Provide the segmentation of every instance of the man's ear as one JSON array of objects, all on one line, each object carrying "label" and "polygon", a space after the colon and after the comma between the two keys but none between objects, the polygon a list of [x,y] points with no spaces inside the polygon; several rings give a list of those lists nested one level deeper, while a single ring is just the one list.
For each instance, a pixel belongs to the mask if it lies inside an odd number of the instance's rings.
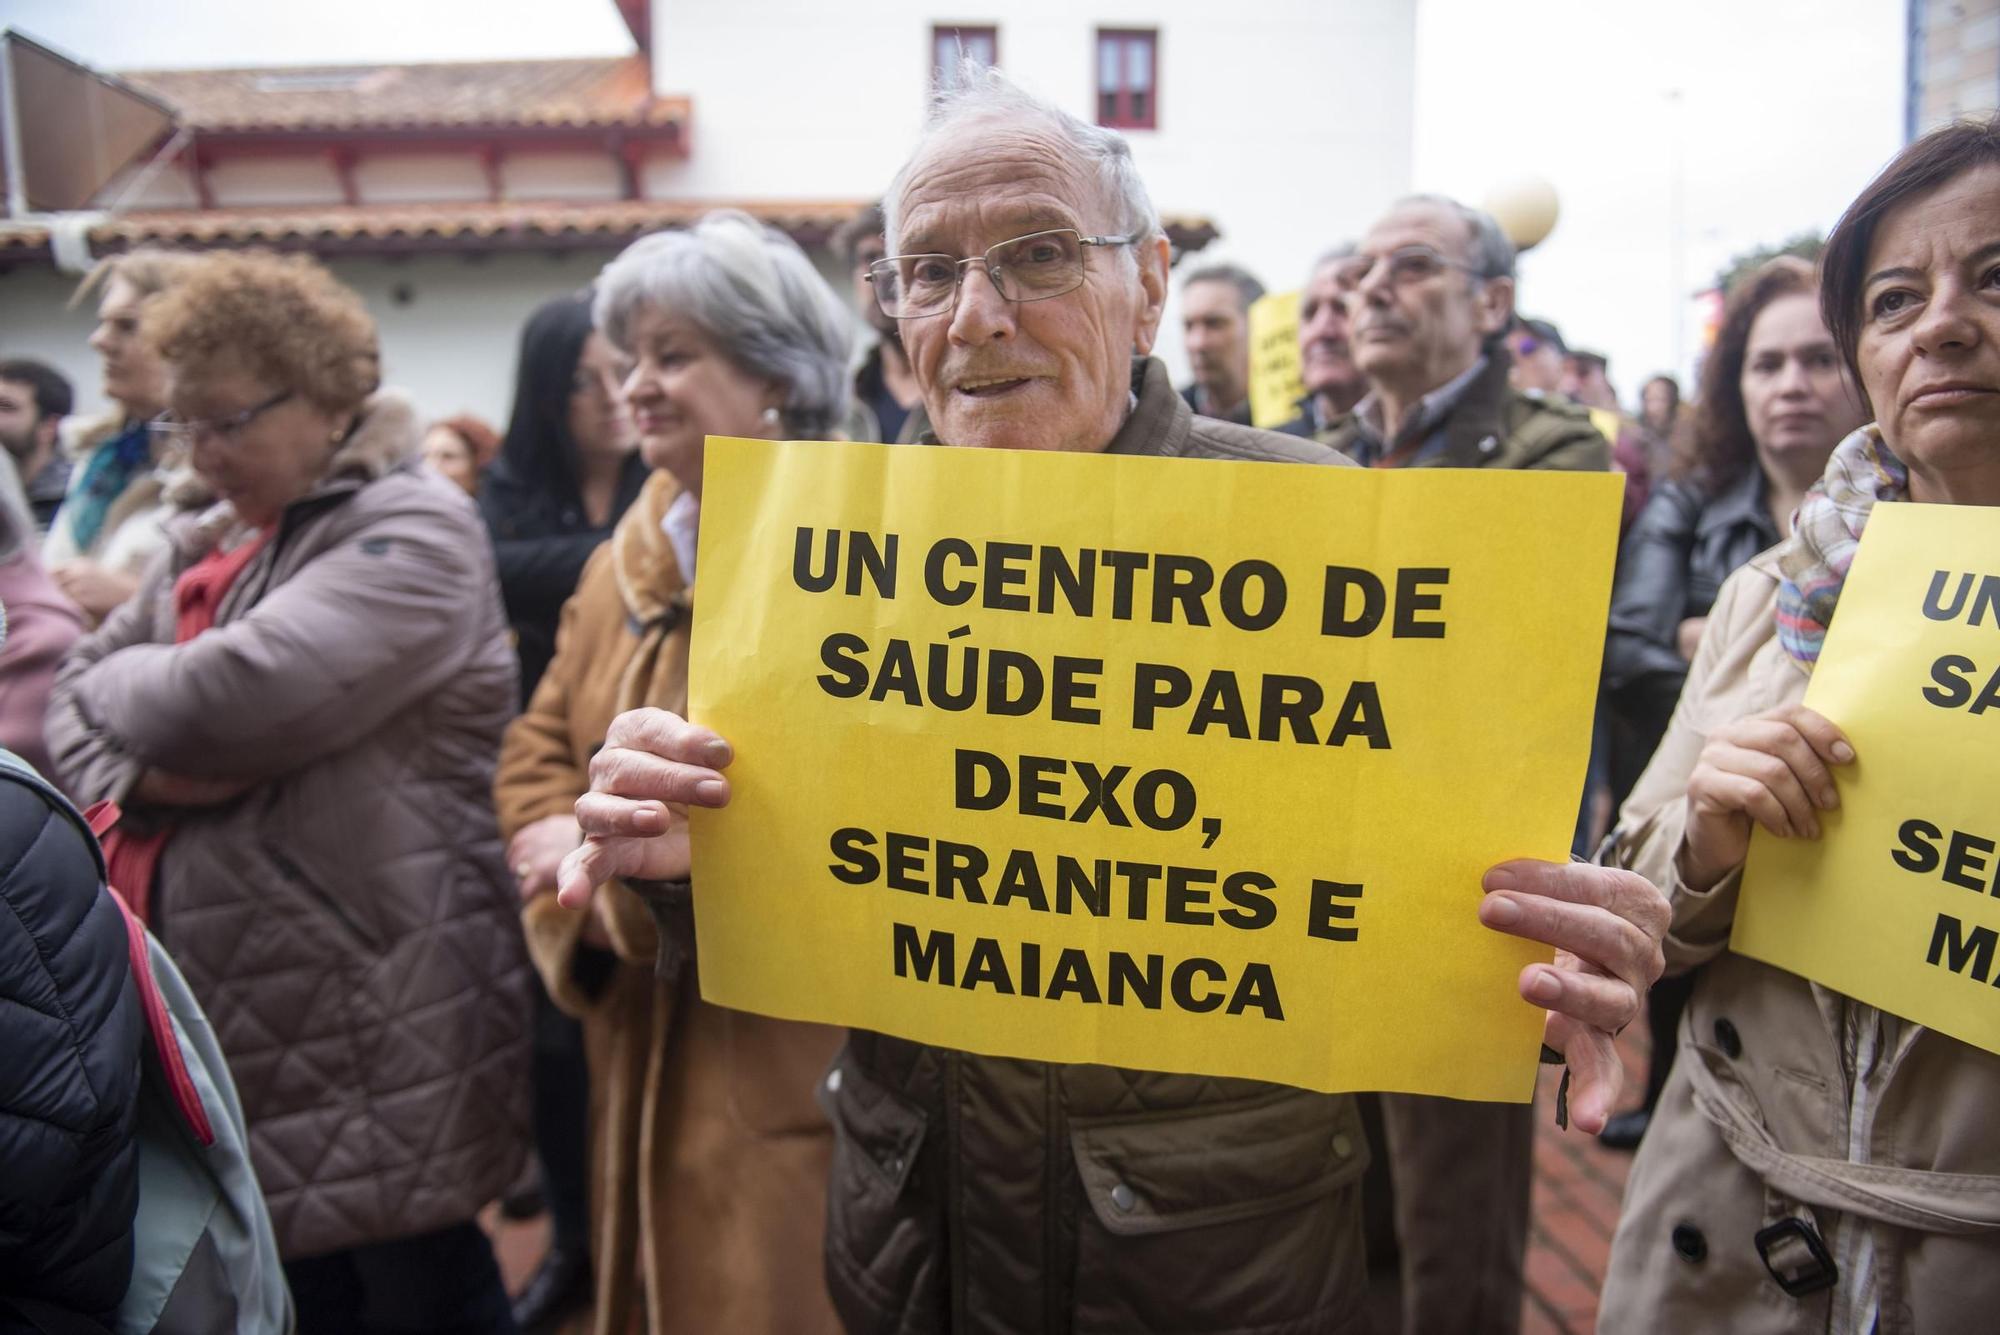
[{"label": "man's ear", "polygon": [[1512,277],[1489,278],[1478,286],[1475,295],[1479,331],[1483,336],[1490,337],[1504,332],[1511,322],[1514,313],[1515,281]]},{"label": "man's ear", "polygon": [[1135,244],[1135,257],[1138,264],[1142,298],[1139,308],[1135,312],[1133,346],[1139,356],[1149,355],[1155,345],[1169,290],[1170,246],[1163,234]]},{"label": "man's ear", "polygon": [[35,429],[36,445],[36,456],[44,458],[52,457],[58,441],[61,418],[45,415],[39,420]]}]

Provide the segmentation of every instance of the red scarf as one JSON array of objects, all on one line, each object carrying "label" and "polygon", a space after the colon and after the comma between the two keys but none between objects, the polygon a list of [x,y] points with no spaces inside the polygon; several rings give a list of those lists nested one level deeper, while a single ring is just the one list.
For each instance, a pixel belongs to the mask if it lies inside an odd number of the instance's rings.
[{"label": "red scarf", "polygon": [[[223,599],[233,584],[270,538],[270,529],[263,529],[231,551],[216,549],[186,569],[175,582],[176,643],[186,643],[214,626]],[[123,894],[135,915],[143,922],[151,921],[150,900],[158,861],[174,831],[172,823],[143,835],[124,829],[122,819],[100,839],[107,863],[109,883]]]}]

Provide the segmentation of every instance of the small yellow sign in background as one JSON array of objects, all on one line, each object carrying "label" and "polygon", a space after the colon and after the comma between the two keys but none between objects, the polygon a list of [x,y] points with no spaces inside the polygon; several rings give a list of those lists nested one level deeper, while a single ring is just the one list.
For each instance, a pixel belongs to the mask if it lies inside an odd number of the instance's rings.
[{"label": "small yellow sign in background", "polygon": [[1268,293],[1249,306],[1248,335],[1250,346],[1249,398],[1253,425],[1269,429],[1281,426],[1299,415],[1298,404],[1305,394],[1299,338],[1301,292]]},{"label": "small yellow sign in background", "polygon": [[2000,868],[2000,677],[2000,512],[1980,506],[1878,504],[1869,519],[1804,701],[1843,729],[1856,749],[1856,764],[1836,771],[1842,804],[1820,818],[1823,836],[1817,841],[1787,840],[1754,831],[1730,949],[1809,978],[1847,995],[1985,1049],[2000,1053],[2000,901],[1994,895]]},{"label": "small yellow sign in background", "polygon": [[[1548,952],[1483,928],[1476,916],[1483,870],[1510,857],[1566,858],[1585,767],[1617,524],[1620,479],[1608,475],[1370,470],[1257,463],[711,439],[705,472],[689,713],[735,744],[732,805],[691,815],[703,995],[727,1007],[866,1028],[980,1053],[1260,1078],[1322,1090],[1385,1089],[1521,1102],[1532,1095],[1542,1016],[1516,994],[1518,970]],[[1063,721],[1045,700],[1020,715],[988,713],[986,672],[1007,651],[1035,661],[1051,682],[1060,656],[1101,664]],[[1322,634],[1328,566],[1368,571],[1384,583],[1381,620],[1371,634]],[[1011,798],[988,811],[960,807],[960,752],[986,752],[1010,772]],[[1213,574],[1196,626],[1185,603],[1155,601],[1164,567]],[[1109,884],[1107,912],[1057,896],[1063,858]],[[1186,698],[1135,727],[1142,676],[1186,678]],[[992,867],[973,892],[937,893],[968,847]],[[1302,680],[1325,695],[1300,732],[1265,706],[1297,698]],[[1088,615],[1045,569],[1074,567],[1093,552]],[[972,650],[980,654],[975,704],[947,709],[935,697],[956,697]],[[1269,614],[1276,576],[1286,587],[1284,610],[1260,630],[1229,623],[1224,604],[1247,623]],[[1242,872],[1269,880],[1260,894],[1224,895],[1222,883]],[[1334,620],[1359,623],[1366,595],[1337,597]],[[1194,806],[1177,814],[1167,773],[1184,779]],[[1042,873],[1045,903],[1021,886],[1021,865]],[[1155,1005],[1133,981],[1151,967],[1160,977]],[[1150,828],[1140,811],[1186,817],[1178,828]],[[881,562],[850,566],[858,533]],[[1269,986],[1244,1004],[1243,988],[1261,967]],[[825,561],[831,530],[842,534],[838,564]],[[1123,824],[1088,795],[1115,798]],[[1130,577],[1121,615],[1118,566]],[[1372,690],[1378,709],[1350,712]]]}]

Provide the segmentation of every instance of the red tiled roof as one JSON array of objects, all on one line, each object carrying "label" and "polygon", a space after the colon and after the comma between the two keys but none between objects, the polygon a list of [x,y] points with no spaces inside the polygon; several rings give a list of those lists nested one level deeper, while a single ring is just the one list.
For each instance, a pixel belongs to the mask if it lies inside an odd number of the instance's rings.
[{"label": "red tiled roof", "polygon": [[654,97],[647,58],[637,55],[614,58],[125,72],[122,79],[175,108],[185,126],[205,135],[310,131],[394,131],[479,128],[591,129],[685,124],[688,113],[687,99]]},{"label": "red tiled roof", "polygon": [[[99,223],[88,232],[92,251],[100,255],[148,245],[195,249],[262,246],[324,254],[385,253],[436,250],[466,251],[613,248],[649,231],[689,223],[712,209],[735,206],[779,228],[807,247],[822,243],[863,205],[858,201],[748,202],[632,201],[593,203],[531,202],[482,202],[154,211],[123,213]],[[48,231],[36,225],[0,223],[0,260],[21,263],[43,259],[48,253]],[[1168,236],[1178,251],[1197,251],[1219,235],[1212,222],[1199,216],[1166,218]]]},{"label": "red tiled roof", "polygon": [[[650,231],[691,222],[721,203],[619,201],[598,203],[506,202],[431,203],[278,209],[243,208],[132,213],[108,221],[91,230],[91,241],[99,253],[150,244],[199,249],[256,245],[328,253],[388,250],[590,248],[615,246]],[[861,207],[861,201],[734,204],[808,245],[820,242]]]}]

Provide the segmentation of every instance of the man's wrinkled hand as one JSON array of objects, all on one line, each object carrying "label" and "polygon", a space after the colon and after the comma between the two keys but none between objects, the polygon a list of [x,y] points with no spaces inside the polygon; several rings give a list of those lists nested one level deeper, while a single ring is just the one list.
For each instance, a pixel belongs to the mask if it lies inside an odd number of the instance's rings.
[{"label": "man's wrinkled hand", "polygon": [[729,782],[721,772],[734,757],[726,740],[665,710],[647,708],[624,713],[612,722],[603,747],[591,761],[591,789],[576,804],[576,820],[584,836],[584,843],[564,858],[558,874],[558,901],[570,909],[588,907],[596,887],[612,879],[677,880],[686,878],[691,864],[685,811],[692,805],[722,808],[730,798]]},{"label": "man's wrinkled hand", "polygon": [[1529,964],[1520,974],[1519,991],[1527,1001],[1548,1011],[1544,1042],[1563,1055],[1573,1078],[1569,1106],[1573,1122],[1590,1135],[1602,1130],[1619,1094],[1624,1072],[1615,1049],[1615,1036],[1640,1013],[1646,993],[1664,970],[1662,942],[1671,918],[1667,900],[1655,886],[1633,872],[1587,864],[1516,860],[1493,867],[1484,876],[1479,918],[1487,927],[1556,948],[1554,962]]}]

